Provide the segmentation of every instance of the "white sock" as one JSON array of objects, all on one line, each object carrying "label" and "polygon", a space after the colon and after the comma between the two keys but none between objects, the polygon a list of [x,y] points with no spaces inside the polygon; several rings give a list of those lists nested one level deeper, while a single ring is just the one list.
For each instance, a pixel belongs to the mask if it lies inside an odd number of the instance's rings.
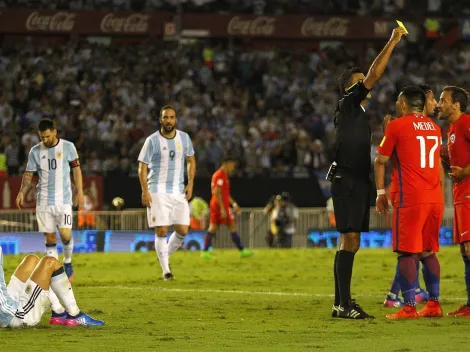
[{"label": "white sock", "polygon": [[55,258],[58,260],[58,255],[57,244],[46,244],[46,251],[45,249],[46,256],[54,257]]},{"label": "white sock", "polygon": [[64,259],[64,263],[71,263],[72,261],[72,256],[74,245],[73,237],[72,237],[69,242],[65,241],[62,241],[63,245],[63,251]]},{"label": "white sock", "polygon": [[169,264],[168,246],[167,242],[166,237],[163,237],[155,236],[155,248],[161,268],[162,268],[163,274],[170,273]]},{"label": "white sock", "polygon": [[63,270],[60,274],[51,277],[51,288],[54,292],[60,299],[64,305],[67,311],[70,315],[74,316],[78,315],[80,311],[77,305],[72,288],[71,284],[68,279],[68,278]]},{"label": "white sock", "polygon": [[184,241],[185,238],[186,237],[179,234],[175,231],[176,232],[173,232],[168,242],[168,256],[170,256],[180,248]]},{"label": "white sock", "polygon": [[55,312],[56,313],[60,314],[64,313],[65,309],[60,302],[57,296],[53,291],[51,288],[49,291],[49,298],[51,305],[51,310]]}]

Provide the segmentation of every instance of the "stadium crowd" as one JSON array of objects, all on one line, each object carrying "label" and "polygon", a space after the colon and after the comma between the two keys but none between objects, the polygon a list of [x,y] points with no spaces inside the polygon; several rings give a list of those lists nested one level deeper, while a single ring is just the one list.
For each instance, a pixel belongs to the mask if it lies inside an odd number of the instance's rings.
[{"label": "stadium crowd", "polygon": [[[145,137],[156,130],[159,108],[166,103],[174,104],[179,116],[178,127],[191,134],[196,151],[199,176],[209,176],[220,164],[223,153],[229,150],[237,156],[241,166],[237,176],[306,177],[322,174],[331,160],[330,149],[334,131],[333,118],[338,96],[337,78],[344,67],[357,64],[356,53],[342,46],[326,47],[314,52],[248,52],[214,47],[213,62],[202,62],[203,47],[199,45],[168,49],[158,42],[118,47],[71,42],[67,45],[53,46],[21,44],[2,50],[0,57],[0,120],[1,132],[0,153],[6,154],[9,175],[18,175],[23,171],[29,150],[38,140],[36,125],[43,116],[56,118],[60,136],[75,143],[80,154],[84,173],[88,175],[123,174],[136,175],[137,156]],[[403,86],[413,83],[428,83],[439,93],[445,84],[468,86],[470,66],[470,49],[467,45],[445,53],[437,53],[416,44],[405,44],[394,53],[385,75],[373,90],[373,98],[367,108],[373,131],[373,155],[382,135],[382,117],[393,110],[396,94]],[[362,66],[366,67],[378,53],[371,46],[363,58]]]},{"label": "stadium crowd", "polygon": [[71,10],[80,9],[94,9],[118,11],[122,10],[139,11],[169,11],[202,12],[221,12],[267,14],[275,15],[301,13],[337,15],[341,14],[364,15],[404,15],[413,16],[426,14],[453,15],[461,14],[465,8],[470,8],[470,2],[465,0],[333,0],[207,0],[0,0],[0,7],[12,7]]}]

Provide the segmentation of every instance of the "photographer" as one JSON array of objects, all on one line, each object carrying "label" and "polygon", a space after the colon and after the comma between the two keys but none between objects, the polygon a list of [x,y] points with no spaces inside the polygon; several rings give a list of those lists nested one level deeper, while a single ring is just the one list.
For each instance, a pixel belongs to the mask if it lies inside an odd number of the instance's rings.
[{"label": "photographer", "polygon": [[[263,215],[268,217],[269,218],[271,217],[272,213],[276,207],[278,203],[278,200],[276,195],[272,195],[267,204],[263,210]],[[273,224],[272,223],[268,230],[266,236],[266,241],[267,243],[269,248],[272,248],[274,243],[274,234],[272,228],[273,228]]]},{"label": "photographer", "polygon": [[273,235],[277,236],[278,242],[278,246],[281,248],[292,248],[292,237],[296,231],[296,224],[298,217],[298,210],[296,206],[290,202],[290,195],[286,192],[281,193],[283,194],[277,196],[276,198],[278,202],[276,206],[272,212],[271,217],[272,229]]}]

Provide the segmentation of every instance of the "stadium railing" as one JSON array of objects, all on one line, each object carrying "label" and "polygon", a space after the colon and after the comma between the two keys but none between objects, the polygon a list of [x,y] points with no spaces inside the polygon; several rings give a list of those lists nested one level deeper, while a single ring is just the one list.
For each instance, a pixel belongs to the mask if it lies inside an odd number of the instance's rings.
[{"label": "stadium railing", "polygon": [[[113,211],[97,211],[80,214],[75,211],[73,229],[78,230],[100,230],[129,231],[147,233],[152,231],[148,229],[145,209]],[[335,247],[337,234],[329,219],[329,213],[323,208],[299,208],[299,217],[296,224],[296,232],[293,238],[293,247]],[[237,220],[239,233],[245,244],[251,248],[262,248],[267,247],[265,238],[270,226],[270,218],[264,214],[261,208],[245,208]],[[4,233],[37,232],[38,228],[34,210],[18,211],[14,210],[0,211],[0,235]],[[369,246],[378,246],[385,241],[383,234],[390,230],[392,218],[390,211],[386,216],[378,215],[374,208],[371,208],[370,229],[374,232],[374,244]],[[227,228],[222,228],[216,237],[214,245],[218,248],[233,248]],[[443,226],[453,226],[453,207],[446,207]]]}]

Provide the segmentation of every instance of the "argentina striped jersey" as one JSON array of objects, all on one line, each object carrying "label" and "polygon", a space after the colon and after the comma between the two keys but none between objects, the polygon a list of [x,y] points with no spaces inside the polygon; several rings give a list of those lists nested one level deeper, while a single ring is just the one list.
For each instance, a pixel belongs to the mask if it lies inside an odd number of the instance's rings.
[{"label": "argentina striped jersey", "polygon": [[148,187],[150,193],[159,193],[180,194],[184,194],[184,180],[185,158],[194,155],[194,149],[190,138],[188,134],[182,131],[176,130],[175,138],[170,139],[166,138],[161,135],[160,131],[158,131],[147,138],[138,157],[138,161],[147,164],[149,169],[148,178]]},{"label": "argentina striped jersey", "polygon": [[7,327],[15,315],[19,306],[19,302],[11,297],[8,293],[7,288],[4,277],[3,264],[3,260],[1,248],[0,249],[0,327]]},{"label": "argentina striped jersey", "polygon": [[39,182],[37,186],[37,205],[47,206],[62,205],[72,205],[72,193],[70,173],[71,168],[70,164],[75,162],[78,167],[78,155],[75,147],[73,143],[60,138],[56,146],[49,148],[45,146],[42,142],[31,148],[26,169],[27,172],[37,172],[39,177]]}]

